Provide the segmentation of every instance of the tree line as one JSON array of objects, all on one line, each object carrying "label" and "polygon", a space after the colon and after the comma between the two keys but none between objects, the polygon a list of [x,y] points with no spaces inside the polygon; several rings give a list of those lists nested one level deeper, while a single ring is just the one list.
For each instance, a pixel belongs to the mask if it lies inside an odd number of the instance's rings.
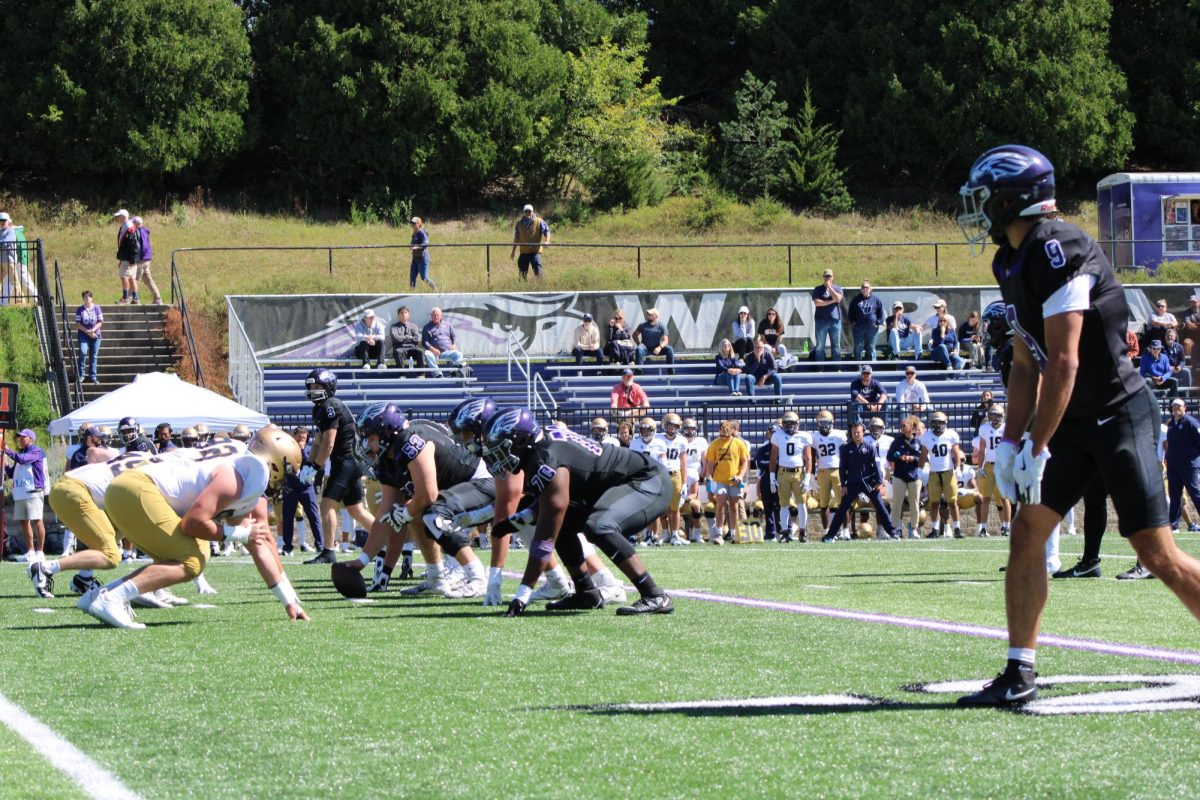
[{"label": "tree line", "polygon": [[421,208],[473,208],[523,198],[603,209],[651,204],[668,195],[712,190],[747,199],[768,196],[798,208],[840,210],[884,192],[921,198],[954,189],[979,150],[1004,141],[1023,140],[1050,154],[1061,174],[1085,181],[1132,164],[1182,170],[1196,167],[1200,150],[1200,0],[1015,0],[999,5],[915,0],[471,0],[42,0],[6,17],[0,64],[4,74],[5,146],[0,158],[0,182],[90,196],[152,196],[209,185],[278,207],[333,207],[400,221],[418,197]]}]

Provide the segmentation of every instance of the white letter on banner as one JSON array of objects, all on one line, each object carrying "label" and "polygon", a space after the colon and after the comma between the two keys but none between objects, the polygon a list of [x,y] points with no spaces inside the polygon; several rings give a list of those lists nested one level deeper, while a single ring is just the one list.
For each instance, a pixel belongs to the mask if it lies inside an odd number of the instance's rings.
[{"label": "white letter on banner", "polygon": [[678,341],[671,341],[672,347],[677,350],[710,350],[714,347],[717,330],[722,323],[721,319],[726,297],[726,293],[705,293],[701,297],[697,313],[694,317],[689,310],[685,294],[666,294],[657,296],[655,306],[659,311],[661,323],[666,327],[673,320],[679,333]]}]

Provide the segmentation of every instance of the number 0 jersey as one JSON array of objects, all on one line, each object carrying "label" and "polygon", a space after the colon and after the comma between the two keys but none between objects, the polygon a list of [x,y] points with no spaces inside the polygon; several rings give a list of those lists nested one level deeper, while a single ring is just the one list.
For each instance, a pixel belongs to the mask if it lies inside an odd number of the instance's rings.
[{"label": "number 0 jersey", "polygon": [[777,450],[777,463],[779,467],[791,469],[804,467],[804,453],[806,448],[812,445],[812,438],[807,432],[799,431],[793,434],[789,434],[782,430],[777,430],[772,434],[770,442]]},{"label": "number 0 jersey", "polygon": [[1105,410],[1121,404],[1145,385],[1127,355],[1126,333],[1129,310],[1123,290],[1101,248],[1080,227],[1057,220],[1041,219],[1036,222],[1017,249],[1004,242],[994,257],[993,268],[1014,334],[1027,345],[1041,369],[1046,363],[1045,315],[1059,313],[1055,308],[1046,308],[1046,303],[1056,306],[1075,278],[1090,284],[1079,346],[1079,365],[1074,387],[1063,417],[1072,418],[1102,415]]},{"label": "number 0 jersey", "polygon": [[521,463],[525,494],[539,496],[553,479],[559,466],[567,468],[570,473],[570,500],[572,504],[593,505],[606,492],[613,487],[650,480],[660,474],[660,465],[646,454],[636,452],[628,448],[603,447],[598,442],[553,426],[544,430],[544,435],[529,451]]}]

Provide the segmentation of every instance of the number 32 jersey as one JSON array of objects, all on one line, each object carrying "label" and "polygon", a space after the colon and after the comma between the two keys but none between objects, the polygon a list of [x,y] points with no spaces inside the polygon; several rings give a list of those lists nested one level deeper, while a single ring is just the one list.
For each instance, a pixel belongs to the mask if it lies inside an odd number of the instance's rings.
[{"label": "number 32 jersey", "polygon": [[1045,315],[1058,313],[1062,299],[1076,279],[1090,284],[1079,347],[1079,366],[1065,418],[1100,416],[1108,409],[1118,406],[1145,385],[1127,355],[1126,333],[1129,310],[1123,290],[1101,248],[1080,227],[1057,220],[1039,219],[1016,249],[1004,241],[993,259],[993,272],[999,286],[1014,336],[1024,341],[1042,370],[1046,363]]}]

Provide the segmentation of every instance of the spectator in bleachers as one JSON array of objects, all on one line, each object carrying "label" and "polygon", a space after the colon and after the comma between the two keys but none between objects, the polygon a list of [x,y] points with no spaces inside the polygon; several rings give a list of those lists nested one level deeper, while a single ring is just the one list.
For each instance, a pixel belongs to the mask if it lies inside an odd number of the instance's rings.
[{"label": "spectator in bleachers", "polygon": [[365,369],[370,369],[372,359],[377,369],[382,367],[384,338],[385,333],[382,323],[376,319],[374,310],[368,308],[364,313],[363,318],[355,324],[354,333],[356,342],[354,352],[356,357],[362,362],[361,367]]},{"label": "spectator in bleachers", "polygon": [[1178,392],[1178,382],[1173,375],[1169,360],[1163,352],[1163,346],[1160,340],[1155,339],[1151,341],[1147,352],[1142,354],[1140,360],[1140,373],[1152,390],[1158,393],[1165,393],[1169,397],[1175,397]]},{"label": "spectator in bleachers", "polygon": [[741,358],[753,350],[756,328],[748,307],[743,305],[738,310],[737,318],[732,324],[732,345],[734,352]]},{"label": "spectator in bleachers", "polygon": [[575,340],[575,345],[571,351],[577,366],[581,366],[584,356],[594,358],[597,365],[602,365],[604,361],[604,354],[600,347],[600,337],[598,328],[595,323],[591,314],[585,313],[580,324],[576,329]]},{"label": "spectator in bleachers", "polygon": [[777,371],[775,358],[767,344],[765,337],[761,335],[756,338],[754,351],[747,355],[745,362],[745,374],[749,379],[747,383],[748,393],[753,398],[756,394],[756,387],[772,386],[777,397],[782,395],[782,381]]},{"label": "spectator in bleachers", "polygon": [[924,383],[917,379],[917,374],[915,366],[909,365],[905,367],[904,378],[897,385],[893,395],[895,403],[903,410],[915,412],[923,412],[926,406],[931,402],[928,390]]},{"label": "spectator in bleachers", "polygon": [[940,320],[945,319],[948,323],[951,330],[956,330],[957,326],[957,322],[954,316],[947,313],[947,305],[945,299],[936,298],[933,305],[934,314],[928,318],[918,330],[923,333],[927,328],[931,333],[936,328]]},{"label": "spectator in bleachers", "polygon": [[964,322],[959,325],[956,332],[960,349],[968,353],[969,364],[981,369],[985,361],[982,342],[982,332],[980,316],[978,311],[972,309]]},{"label": "spectator in bleachers", "polygon": [[1127,329],[1126,337],[1127,351],[1128,356],[1135,365],[1140,365],[1140,341],[1138,335],[1134,333],[1131,329]]},{"label": "spectator in bleachers", "polygon": [[410,321],[410,312],[406,305],[398,308],[396,321],[389,326],[389,336],[391,344],[393,362],[397,369],[403,368],[410,361],[414,368],[423,363],[424,355],[421,340],[421,333],[415,324]]},{"label": "spectator in bleachers", "polygon": [[[642,365],[647,357],[654,356],[663,356],[669,366],[674,363],[674,351],[670,346],[666,326],[660,322],[658,310],[654,308],[648,308],[645,313],[647,319],[634,330],[633,337],[636,344],[635,358],[637,365]],[[669,369],[668,374],[674,374],[674,369]]]},{"label": "spectator in bleachers", "polygon": [[714,384],[727,386],[731,395],[740,397],[744,385],[747,394],[753,396],[753,390],[750,384],[751,379],[744,373],[744,363],[734,351],[730,340],[724,339],[720,342],[715,360],[715,373]]},{"label": "spectator in bleachers", "polygon": [[827,338],[831,348],[829,360],[841,360],[841,309],[840,304],[844,296],[843,288],[833,282],[834,274],[831,269],[824,269],[822,284],[815,287],[811,294],[814,304],[815,346],[812,357],[817,360],[826,360],[825,346]]},{"label": "spectator in bleachers", "polygon": [[608,323],[608,335],[605,353],[611,363],[629,364],[633,360],[634,350],[634,343],[630,332],[625,323],[623,312],[618,308]]},{"label": "spectator in bleachers", "polygon": [[919,357],[921,346],[921,339],[918,327],[913,324],[911,320],[904,312],[904,304],[900,301],[895,301],[892,307],[892,312],[886,322],[887,334],[890,356],[893,360],[898,359],[901,351],[911,349],[914,353],[914,357]]},{"label": "spectator in bleachers", "polygon": [[764,317],[758,324],[756,334],[764,338],[768,346],[774,351],[780,344],[785,332],[785,327],[780,318],[776,309],[772,307],[768,309]]},{"label": "spectator in bleachers", "polygon": [[1196,360],[1193,356],[1193,351],[1197,342],[1200,341],[1200,295],[1194,295],[1189,298],[1188,310],[1184,312],[1180,320],[1179,335],[1188,362],[1192,368],[1192,385],[1200,385],[1200,370],[1197,370]]},{"label": "spectator in bleachers", "polygon": [[613,388],[610,395],[610,407],[618,412],[618,416],[633,416],[635,411],[639,409],[648,409],[650,405],[650,400],[641,386],[634,381],[634,373],[632,369],[626,368],[623,372],[620,380]]},{"label": "spectator in bleachers", "polygon": [[931,359],[949,369],[959,370],[963,368],[965,362],[958,354],[958,339],[949,315],[942,315],[932,330],[930,341],[930,355]]},{"label": "spectator in bleachers", "polygon": [[1176,329],[1168,329],[1164,343],[1163,352],[1171,366],[1172,374],[1180,388],[1187,388],[1192,385],[1191,370],[1187,367],[1184,346],[1178,341]]},{"label": "spectator in bleachers", "polygon": [[632,445],[634,430],[632,421],[627,419],[618,423],[617,430],[617,438],[621,447],[628,448]]},{"label": "spectator in bleachers", "polygon": [[860,368],[859,377],[853,380],[850,386],[850,393],[851,405],[861,417],[869,417],[882,413],[887,400],[888,396],[882,385],[873,376],[873,369],[870,364],[863,364]]},{"label": "spectator in bleachers", "polygon": [[869,280],[864,279],[861,284],[859,293],[850,301],[848,318],[852,327],[853,343],[853,353],[852,358],[873,361],[876,357],[876,341],[880,327],[884,324],[885,314],[882,302],[872,294],[872,287]]},{"label": "spectator in bleachers", "polygon": [[1168,311],[1166,299],[1159,299],[1155,305],[1155,310],[1150,316],[1144,332],[1144,341],[1158,340],[1160,343],[1165,340],[1166,330],[1179,328],[1176,317]]},{"label": "spectator in bleachers", "polygon": [[441,309],[435,306],[431,311],[430,322],[425,325],[422,331],[422,341],[426,366],[433,371],[434,377],[440,378],[444,375],[437,364],[441,359],[455,366],[462,364],[463,355],[457,348],[456,335],[448,322],[444,321]]},{"label": "spectator in bleachers", "polygon": [[976,436],[981,425],[986,420],[991,409],[995,402],[992,390],[988,389],[981,390],[981,398],[979,403],[970,415],[969,422],[970,434],[972,438]]}]

